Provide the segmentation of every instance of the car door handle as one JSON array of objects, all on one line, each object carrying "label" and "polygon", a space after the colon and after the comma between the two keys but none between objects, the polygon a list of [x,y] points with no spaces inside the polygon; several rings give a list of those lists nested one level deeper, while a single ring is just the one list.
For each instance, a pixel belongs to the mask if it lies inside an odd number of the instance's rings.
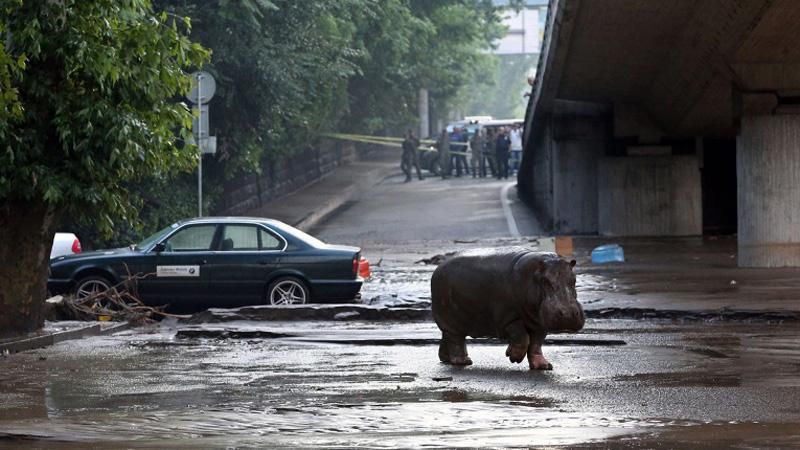
[{"label": "car door handle", "polygon": [[259,265],[267,265],[271,263],[268,261],[263,260],[258,262]]}]

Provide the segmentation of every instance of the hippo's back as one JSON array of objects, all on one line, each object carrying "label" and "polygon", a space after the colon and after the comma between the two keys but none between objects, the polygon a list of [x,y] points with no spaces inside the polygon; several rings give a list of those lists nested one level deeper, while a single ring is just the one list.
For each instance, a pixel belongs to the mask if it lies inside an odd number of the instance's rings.
[{"label": "hippo's back", "polygon": [[434,318],[442,329],[448,328],[474,336],[486,336],[496,334],[496,319],[499,314],[505,315],[514,308],[514,304],[519,296],[520,273],[517,265],[524,257],[537,254],[523,247],[509,247],[507,248],[477,249],[460,252],[437,267],[431,279],[432,309]]}]

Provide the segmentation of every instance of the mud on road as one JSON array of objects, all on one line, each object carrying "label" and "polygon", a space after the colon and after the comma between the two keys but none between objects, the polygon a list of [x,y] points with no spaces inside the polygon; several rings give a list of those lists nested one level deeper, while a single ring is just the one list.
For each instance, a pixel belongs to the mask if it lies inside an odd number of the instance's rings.
[{"label": "mud on road", "polygon": [[236,322],[208,325],[209,330],[260,329],[278,337],[248,338],[176,338],[183,325],[168,322],[152,329],[63,343],[47,349],[13,355],[0,360],[0,447],[36,446],[52,448],[201,446],[336,447],[370,447],[374,448],[580,446],[587,448],[613,447],[714,448],[734,443],[783,446],[800,445],[800,372],[799,327],[792,325],[747,324],[685,324],[615,320],[590,321],[581,338],[626,341],[624,346],[548,346],[544,350],[556,368],[551,372],[531,372],[523,365],[513,365],[504,358],[504,344],[469,345],[475,365],[462,369],[438,363],[435,345],[368,345],[371,338],[435,340],[439,332],[429,323],[311,322]]},{"label": "mud on road", "polygon": [[[474,365],[463,369],[440,364],[437,355],[438,329],[422,315],[413,320],[363,320],[366,316],[332,308],[329,317],[315,311],[311,320],[244,321],[228,312],[216,313],[227,318],[215,324],[203,319],[190,323],[164,322],[152,328],[62,343],[46,349],[0,357],[0,448],[171,447],[388,448],[455,447],[655,448],[800,447],[800,323],[763,320],[748,322],[677,316],[670,320],[591,319],[581,334],[556,336],[543,350],[556,369],[550,372],[530,372],[525,365],[512,365],[504,356],[505,344],[488,341],[468,343]],[[430,304],[429,277],[435,267],[416,261],[460,248],[526,244],[525,238],[465,242],[369,243],[365,247],[375,277],[363,286],[364,304],[425,312]],[[578,267],[578,297],[587,307],[635,297],[623,266],[602,270],[585,270],[585,259]]]}]

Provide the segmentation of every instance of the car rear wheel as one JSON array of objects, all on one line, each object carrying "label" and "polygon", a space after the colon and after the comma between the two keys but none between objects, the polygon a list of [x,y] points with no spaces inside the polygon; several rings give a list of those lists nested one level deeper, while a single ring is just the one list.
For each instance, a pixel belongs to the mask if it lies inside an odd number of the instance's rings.
[{"label": "car rear wheel", "polygon": [[302,281],[294,277],[282,277],[272,282],[269,286],[267,292],[267,300],[270,305],[277,305],[305,304],[309,302],[309,293],[308,289]]}]

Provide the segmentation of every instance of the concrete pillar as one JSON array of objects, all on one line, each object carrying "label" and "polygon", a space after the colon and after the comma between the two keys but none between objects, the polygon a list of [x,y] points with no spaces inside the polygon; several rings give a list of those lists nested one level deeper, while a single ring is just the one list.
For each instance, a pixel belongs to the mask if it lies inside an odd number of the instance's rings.
[{"label": "concrete pillar", "polygon": [[775,116],[744,116],[741,121],[741,133],[737,140],[738,227],[738,263],[740,267],[800,267],[800,115],[779,115]]},{"label": "concrete pillar", "polygon": [[418,112],[420,121],[419,132],[419,137],[424,138],[430,136],[430,126],[429,103],[428,89],[420,88],[418,95]]}]

